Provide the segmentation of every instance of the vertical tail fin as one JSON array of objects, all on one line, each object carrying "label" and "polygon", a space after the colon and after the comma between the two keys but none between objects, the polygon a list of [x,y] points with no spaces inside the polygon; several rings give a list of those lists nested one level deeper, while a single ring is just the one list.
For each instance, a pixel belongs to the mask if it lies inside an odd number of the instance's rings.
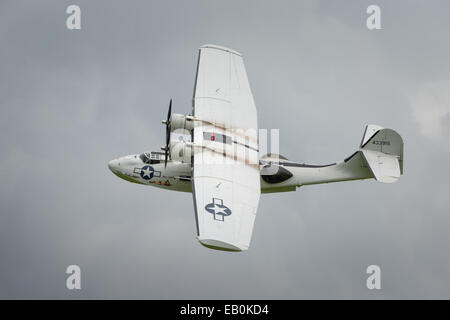
[{"label": "vertical tail fin", "polygon": [[367,125],[361,144],[360,148],[363,156],[375,179],[380,182],[389,183],[395,182],[403,173],[403,141],[400,135],[395,131],[391,129],[386,129],[376,125]]}]

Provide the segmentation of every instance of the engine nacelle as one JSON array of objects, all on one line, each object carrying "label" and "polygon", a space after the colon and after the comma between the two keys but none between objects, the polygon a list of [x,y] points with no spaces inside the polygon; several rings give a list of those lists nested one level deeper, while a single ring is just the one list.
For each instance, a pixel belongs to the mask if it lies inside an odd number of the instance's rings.
[{"label": "engine nacelle", "polygon": [[[169,118],[170,120],[170,133],[169,137],[170,141],[168,146],[168,150],[165,146],[161,148],[163,151],[169,151],[169,155],[171,160],[187,162],[191,162],[192,148],[191,138],[192,136],[192,132],[194,128],[195,118],[192,116],[188,116],[180,114],[171,114]],[[162,123],[168,125],[167,120],[163,120]],[[169,109],[169,115],[170,113],[170,107]]]},{"label": "engine nacelle", "polygon": [[180,132],[180,133],[183,131],[187,132],[184,134],[190,134],[194,127],[194,121],[192,116],[188,116],[180,114],[172,114],[171,119],[171,124],[170,124],[172,133],[174,131]]},{"label": "engine nacelle", "polygon": [[170,153],[171,159],[176,161],[191,162],[192,148],[192,143],[188,141],[171,140],[170,145]]}]

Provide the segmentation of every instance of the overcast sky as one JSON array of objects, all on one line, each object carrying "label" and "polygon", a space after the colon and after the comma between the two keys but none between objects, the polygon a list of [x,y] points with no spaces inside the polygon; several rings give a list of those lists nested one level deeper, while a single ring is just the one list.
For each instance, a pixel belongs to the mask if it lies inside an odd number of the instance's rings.
[{"label": "overcast sky", "polygon": [[[450,3],[446,1],[188,1],[48,1],[0,0],[0,298],[101,298],[202,299],[395,298],[450,298],[450,61]],[[218,252],[204,248],[197,242],[192,194],[172,192],[125,182],[110,173],[107,162],[121,155],[159,149],[165,139],[161,120],[165,117],[170,96],[174,98],[174,113],[190,113],[198,48],[207,42],[229,47],[242,52],[257,108],[260,128],[280,128],[280,153],[293,160],[320,165],[342,160],[357,149],[366,124],[372,123],[397,130],[405,141],[404,175],[396,184],[383,184],[370,180],[301,187],[295,192],[261,195],[250,251],[239,253]],[[80,265],[83,289],[70,291],[65,287],[67,265]],[[81,6],[81,30],[66,29],[66,7],[72,3]],[[381,266],[381,290],[366,289],[366,267],[373,264]],[[382,30],[368,31],[366,8],[371,4],[380,5]]]}]

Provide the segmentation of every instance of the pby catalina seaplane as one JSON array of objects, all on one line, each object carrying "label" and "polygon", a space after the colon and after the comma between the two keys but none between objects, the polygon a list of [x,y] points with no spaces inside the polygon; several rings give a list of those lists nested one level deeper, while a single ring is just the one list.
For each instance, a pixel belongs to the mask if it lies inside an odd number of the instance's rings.
[{"label": "pby catalina seaplane", "polygon": [[192,192],[196,219],[197,237],[200,243],[208,248],[229,251],[242,251],[248,249],[261,193],[288,192],[304,185],[373,178],[384,183],[394,183],[403,173],[403,142],[401,136],[393,130],[367,124],[359,149],[341,162],[327,165],[310,165],[293,162],[278,154],[269,153],[259,158],[257,113],[241,54],[233,50],[215,45],[204,45],[199,50],[196,80],[194,88],[192,115],[172,114],[172,100],[170,101],[167,119],[163,122],[166,127],[166,141],[162,151],[148,152],[120,157],[109,162],[108,166],[114,174],[127,181],[177,191]]}]

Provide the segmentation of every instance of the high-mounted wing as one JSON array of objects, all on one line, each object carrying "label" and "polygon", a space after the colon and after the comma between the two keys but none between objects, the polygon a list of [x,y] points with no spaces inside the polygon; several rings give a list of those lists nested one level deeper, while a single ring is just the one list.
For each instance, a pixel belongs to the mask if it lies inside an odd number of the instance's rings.
[{"label": "high-mounted wing", "polygon": [[227,48],[211,45],[205,45],[200,48],[193,102],[193,114],[197,123],[193,132],[194,152],[192,164],[192,185],[198,238],[201,243],[209,248],[233,251],[247,250],[249,246],[260,195],[260,178],[258,157],[257,112],[249,85],[242,57],[238,52]]}]

